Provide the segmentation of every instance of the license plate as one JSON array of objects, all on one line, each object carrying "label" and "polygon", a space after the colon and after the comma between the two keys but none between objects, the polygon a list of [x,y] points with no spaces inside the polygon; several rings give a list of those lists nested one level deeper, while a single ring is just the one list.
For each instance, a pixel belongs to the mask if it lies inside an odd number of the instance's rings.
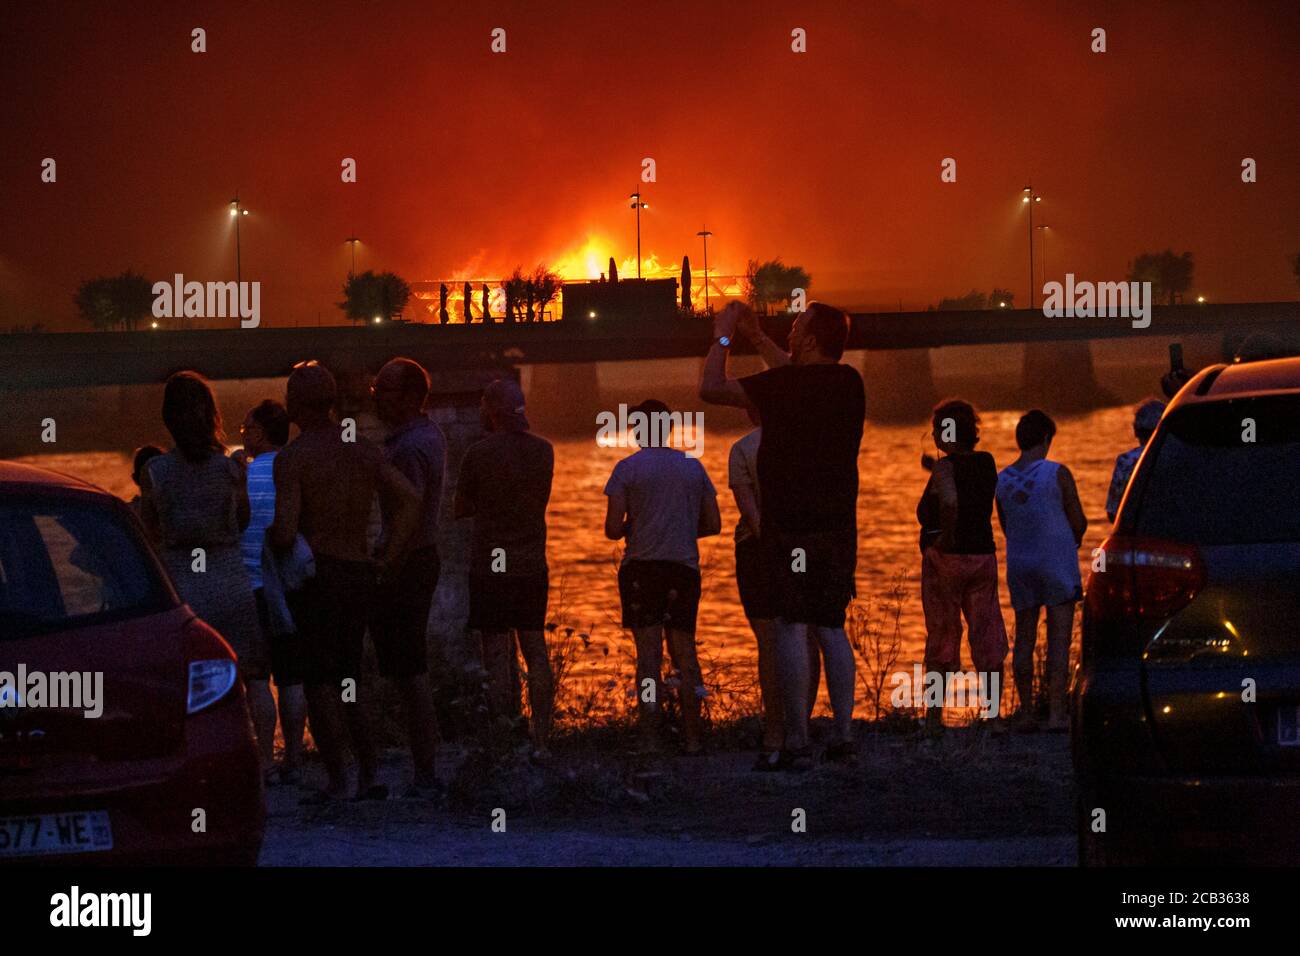
[{"label": "license plate", "polygon": [[113,844],[108,812],[102,810],[0,817],[0,856],[14,856],[96,852],[112,849]]},{"label": "license plate", "polygon": [[1295,747],[1300,746],[1300,707],[1294,706],[1283,706],[1278,709],[1278,742],[1280,746],[1289,747]]}]

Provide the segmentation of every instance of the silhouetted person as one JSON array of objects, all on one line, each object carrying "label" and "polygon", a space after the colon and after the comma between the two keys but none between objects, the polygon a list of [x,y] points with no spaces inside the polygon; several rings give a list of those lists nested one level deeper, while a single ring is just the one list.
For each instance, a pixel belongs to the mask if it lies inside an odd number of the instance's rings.
[{"label": "silhouetted person", "polygon": [[947,698],[947,675],[960,672],[962,621],[964,615],[972,662],[988,690],[989,700],[983,702],[995,716],[1008,640],[998,598],[998,571],[991,520],[997,483],[997,468],[991,454],[974,450],[979,440],[979,419],[971,404],[954,398],[936,405],[932,417],[932,434],[936,447],[945,454],[937,462],[924,455],[922,462],[932,472],[917,507],[923,561],[921,578],[922,600],[926,624],[925,666],[927,673],[944,675],[942,699],[938,707],[926,707],[927,730],[942,731],[942,710]]},{"label": "silhouetted person", "polygon": [[133,456],[132,469],[132,480],[137,488],[137,494],[127,503],[138,517],[142,517],[142,495],[145,478],[144,470],[149,461],[165,453],[163,449],[155,445],[149,444],[136,449]]},{"label": "silhouetted person", "polygon": [[[303,689],[300,639],[296,633],[281,634],[272,626],[263,587],[263,560],[266,532],[274,519],[275,495],[273,464],[280,450],[288,441],[290,422],[284,405],[267,398],[248,412],[240,429],[243,442],[241,457],[245,465],[246,487],[250,505],[250,520],[241,537],[241,555],[251,581],[263,638],[269,649],[270,672],[276,686],[276,700],[285,747],[284,762],[277,772],[267,773],[267,784],[297,784],[300,780],[306,718],[306,703]],[[265,743],[264,764],[270,766],[273,756],[274,713]]]},{"label": "silhouetted person", "polygon": [[176,445],[170,452],[153,458],[146,464],[142,514],[144,523],[161,546],[161,555],[184,601],[228,642],[237,655],[265,773],[270,768],[275,722],[274,704],[267,681],[269,670],[268,650],[259,625],[251,583],[241,558],[240,535],[251,519],[243,467],[226,456],[221,415],[209,384],[195,372],[177,372],[168,379],[164,392],[162,418]]},{"label": "silhouetted person", "polygon": [[[301,531],[314,556],[315,574],[300,591],[290,595],[290,609],[303,641],[305,686],[312,732],[328,772],[328,787],[309,803],[339,798],[346,794],[345,749],[349,740],[359,766],[357,798],[384,799],[388,791],[376,783],[377,759],[360,692],[361,665],[364,636],[377,577],[395,572],[419,517],[420,498],[400,472],[387,462],[379,447],[341,427],[331,416],[338,391],[332,374],[316,362],[297,364],[287,380],[286,408],[301,433],[279,453],[273,467],[276,489],[276,514],[269,533],[273,548],[287,553]],[[389,532],[377,561],[368,553],[367,530],[376,493],[389,516]]]},{"label": "silhouetted person", "polygon": [[[714,318],[714,340],[705,362],[699,397],[714,404],[758,407],[764,431],[758,454],[758,470],[762,501],[761,543],[766,582],[772,592],[777,625],[777,648],[786,732],[780,767],[803,772],[814,764],[808,736],[809,636],[814,637],[821,649],[834,718],[835,740],[825,753],[829,760],[856,761],[852,732],[856,666],[844,628],[846,609],[853,596],[856,553],[857,456],[865,419],[865,397],[861,376],[841,361],[850,323],[844,311],[814,302],[793,321],[786,353],[763,334],[751,309],[733,301]],[[730,341],[738,329],[757,346],[769,369],[736,381],[725,374]]]},{"label": "silhouetted person", "polygon": [[[760,752],[753,767],[755,771],[765,772],[779,770],[785,735],[776,646],[775,608],[771,591],[765,579],[760,542],[761,526],[761,499],[757,462],[762,433],[759,412],[751,406],[746,410],[755,428],[733,443],[729,454],[728,481],[740,515],[735,531],[735,563],[737,588],[745,614],[756,639],[760,691],[763,709],[763,730]],[[810,714],[815,703],[820,677],[820,652],[811,634],[808,641],[810,680],[807,702]]]},{"label": "silhouetted person", "polygon": [[1072,474],[1066,466],[1047,459],[1057,425],[1042,411],[1032,410],[1020,418],[1015,433],[1021,456],[999,473],[996,496],[997,513],[1006,538],[1006,579],[1015,616],[1013,671],[1020,704],[1014,719],[1020,730],[1033,730],[1037,725],[1033,703],[1034,655],[1040,610],[1046,608],[1049,730],[1058,731],[1068,728],[1066,704],[1069,657],[1075,607],[1083,594],[1077,554],[1087,525]]},{"label": "silhouetted person", "polygon": [[[668,445],[670,436],[666,424],[658,432],[658,444],[649,439],[643,448],[617,463],[604,489],[608,499],[604,533],[611,540],[627,539],[618,575],[623,627],[633,631],[637,654],[637,696],[641,717],[642,747],[657,749],[662,689],[662,651],[665,640],[682,679],[680,695],[685,753],[692,754],[702,751],[701,699],[705,691],[696,652],[695,633],[700,590],[698,537],[720,534],[721,522],[714,488],[701,462]],[[657,400],[646,400],[628,413],[657,417],[658,422],[668,421],[669,408]]]},{"label": "silhouetted person", "polygon": [[[427,672],[427,624],[440,572],[437,538],[446,453],[442,429],[424,411],[431,383],[423,367],[406,357],[390,360],[378,373],[372,387],[377,414],[388,430],[384,443],[384,456],[410,483],[421,499],[416,526],[394,569],[380,581],[370,626],[381,675],[394,683],[400,699],[413,760],[414,775],[411,796],[439,791],[435,770],[437,735],[436,719]],[[390,536],[400,533],[393,509],[384,507],[380,550]]]},{"label": "silhouetted person", "polygon": [[547,757],[554,697],[554,685],[544,630],[549,588],[546,552],[546,511],[552,487],[554,452],[550,442],[529,432],[523,392],[515,381],[503,378],[489,384],[481,400],[481,416],[488,435],[472,445],[465,454],[457,481],[455,517],[473,519],[469,582],[470,597],[469,628],[481,634],[482,656],[489,682],[488,697],[493,717],[515,717],[520,706],[514,681],[516,636],[526,664],[535,758]]},{"label": "silhouetted person", "polygon": [[1116,459],[1109,486],[1105,509],[1109,520],[1114,522],[1132,473],[1142,452],[1155,430],[1164,412],[1166,403],[1153,398],[1144,401],[1135,411],[1133,430],[1138,442],[1137,446],[1122,453]]}]

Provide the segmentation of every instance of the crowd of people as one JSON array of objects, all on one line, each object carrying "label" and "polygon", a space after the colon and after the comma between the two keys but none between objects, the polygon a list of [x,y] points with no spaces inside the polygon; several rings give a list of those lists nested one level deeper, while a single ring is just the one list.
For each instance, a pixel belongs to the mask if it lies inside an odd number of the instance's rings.
[{"label": "crowd of people", "polygon": [[[411,755],[410,797],[438,797],[441,788],[434,768],[439,738],[425,635],[441,570],[437,541],[447,459],[446,438],[426,410],[431,380],[419,363],[396,357],[377,372],[370,389],[385,436],[379,445],[336,416],[337,388],[332,373],[314,360],[297,364],[289,376],[283,403],[269,397],[245,413],[239,450],[228,455],[221,413],[210,385],[194,372],[176,372],[165,385],[162,414],[173,448],[143,447],[134,456],[135,507],[183,598],[236,652],[268,785],[300,783],[307,721],[324,765],[328,783],[305,801],[383,800],[373,730],[358,696],[365,637],[369,633],[380,675],[396,690]],[[861,375],[842,361],[850,321],[843,311],[815,302],[795,319],[785,348],[769,339],[748,307],[734,302],[717,314],[699,392],[703,402],[744,408],[755,427],[730,448],[727,479],[740,515],[734,534],[737,591],[755,638],[764,719],[755,771],[804,771],[819,757],[808,730],[823,674],[833,719],[822,759],[853,764],[856,664],[844,621],[855,592],[859,452],[867,401]],[[1087,524],[1071,470],[1048,457],[1057,426],[1042,410],[1029,411],[1015,428],[1020,457],[1000,471],[979,445],[979,415],[969,403],[953,398],[933,409],[932,436],[940,457],[921,456],[929,477],[918,506],[926,671],[951,676],[960,670],[963,619],[973,667],[1000,683],[1008,648],[991,516],[995,510],[1006,538],[1006,583],[1015,617],[1012,671],[1020,705],[1009,723],[1022,730],[1037,729],[1034,655],[1041,613],[1047,614],[1047,728],[1066,727],[1065,697],[1073,617],[1081,592],[1078,552]],[[527,666],[531,757],[548,759],[555,690],[545,630],[549,585],[546,512],[552,489],[554,448],[530,429],[522,389],[503,378],[487,386],[480,405],[485,436],[467,449],[455,478],[454,518],[473,520],[468,556],[469,630],[478,637],[490,716],[521,721],[517,652]],[[681,751],[689,756],[705,749],[701,704],[707,693],[696,650],[696,619],[701,590],[698,539],[723,530],[716,491],[704,466],[662,437],[618,462],[606,482],[605,536],[624,543],[618,579],[623,624],[635,641],[639,750],[663,747],[664,647],[677,674]],[[1132,469],[1164,406],[1151,401],[1137,410],[1137,448],[1118,456],[1106,513],[1112,518]],[[728,377],[728,354],[738,333],[750,341],[768,368],[743,378]],[[668,420],[669,408],[650,399],[632,411]],[[926,711],[927,729],[943,730],[943,703]],[[280,764],[272,759],[277,719],[286,745]],[[358,765],[355,786],[348,787],[347,753]],[[375,501],[381,521],[377,539],[370,532]]]}]

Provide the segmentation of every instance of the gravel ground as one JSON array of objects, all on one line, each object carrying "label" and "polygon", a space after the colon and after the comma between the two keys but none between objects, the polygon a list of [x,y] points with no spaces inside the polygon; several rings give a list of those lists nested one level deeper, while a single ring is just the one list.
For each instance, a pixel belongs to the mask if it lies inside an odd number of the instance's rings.
[{"label": "gravel ground", "polygon": [[[703,758],[659,758],[651,762],[579,746],[560,750],[553,763],[541,771],[518,759],[508,772],[471,775],[464,755],[450,748],[440,756],[440,771],[454,777],[452,809],[419,799],[335,803],[324,807],[303,807],[297,802],[308,791],[292,787],[269,788],[267,833],[260,861],[263,866],[840,866],[1074,866],[1073,787],[1065,738],[1047,735],[988,737],[977,732],[952,731],[940,742],[882,735],[862,739],[860,767],[821,767],[806,775],[751,773],[752,753],[716,753]],[[401,753],[389,753],[380,776],[394,795],[403,792],[404,764]],[[505,832],[493,830],[494,809],[504,806]],[[319,768],[311,767],[310,783],[319,783]]]}]

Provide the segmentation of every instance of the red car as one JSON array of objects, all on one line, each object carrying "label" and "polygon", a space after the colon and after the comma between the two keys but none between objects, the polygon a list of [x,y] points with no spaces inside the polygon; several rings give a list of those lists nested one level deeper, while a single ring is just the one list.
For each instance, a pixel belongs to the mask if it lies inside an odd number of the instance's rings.
[{"label": "red car", "polygon": [[255,864],[266,825],[264,795],[251,723],[232,649],[181,601],[127,504],[80,480],[28,466],[0,461],[0,863],[65,862]]}]

